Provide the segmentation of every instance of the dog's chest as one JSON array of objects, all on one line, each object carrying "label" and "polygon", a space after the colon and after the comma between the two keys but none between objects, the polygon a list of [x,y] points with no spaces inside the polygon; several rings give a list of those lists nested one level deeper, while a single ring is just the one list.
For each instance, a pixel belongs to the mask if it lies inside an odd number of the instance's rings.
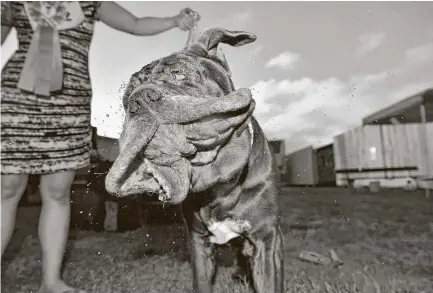
[{"label": "dog's chest", "polygon": [[228,218],[222,221],[216,222],[211,221],[208,225],[208,229],[212,234],[209,239],[210,243],[221,244],[226,244],[231,240],[240,236],[251,229],[251,226],[249,222],[244,220],[237,220]]},{"label": "dog's chest", "polygon": [[[209,239],[211,243],[220,244],[226,244],[231,240],[241,236],[243,233],[247,232],[251,229],[251,225],[248,221],[239,219],[227,218],[221,221],[216,221],[212,218],[206,222],[207,229],[213,234]],[[250,118],[247,125],[250,136],[250,143],[252,147],[254,138],[254,131],[252,123]]]}]

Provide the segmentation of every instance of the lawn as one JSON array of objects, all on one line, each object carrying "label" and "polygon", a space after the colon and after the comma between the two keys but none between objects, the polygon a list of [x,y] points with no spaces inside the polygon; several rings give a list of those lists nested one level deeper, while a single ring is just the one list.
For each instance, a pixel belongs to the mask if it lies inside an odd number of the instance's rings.
[{"label": "lawn", "polygon": [[[283,219],[282,228],[285,235],[285,274],[286,292],[339,292],[407,292],[422,293],[433,292],[433,200],[424,198],[422,192],[388,191],[375,194],[360,192],[349,194],[347,190],[334,188],[284,188],[281,200]],[[94,293],[126,292],[191,292],[191,273],[184,245],[184,230],[181,224],[150,225],[135,231],[124,233],[103,233],[81,232],[72,234],[65,266],[64,277],[69,283],[86,289]],[[36,292],[40,278],[40,249],[37,239],[36,221],[38,210],[34,208],[21,208],[18,217],[17,230],[2,262],[2,293]],[[221,268],[218,272],[215,292],[234,293],[250,292],[245,283],[232,281],[231,253],[229,249],[222,249],[219,258]],[[303,250],[310,250],[327,256],[329,249],[334,249],[344,264],[338,267],[331,265],[316,265],[298,260],[299,253]],[[304,224],[319,220],[324,223],[319,227],[306,229]]]}]

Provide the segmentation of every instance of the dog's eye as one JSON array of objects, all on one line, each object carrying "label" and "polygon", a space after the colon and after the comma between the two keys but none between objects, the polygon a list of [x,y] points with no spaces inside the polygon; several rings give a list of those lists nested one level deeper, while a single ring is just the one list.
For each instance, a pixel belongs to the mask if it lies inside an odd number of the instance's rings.
[{"label": "dog's eye", "polygon": [[187,77],[183,74],[176,74],[175,76],[176,80],[182,80],[186,78]]},{"label": "dog's eye", "polygon": [[186,75],[182,74],[179,70],[176,70],[171,72],[173,76],[174,76],[176,80],[182,80],[186,78]]}]

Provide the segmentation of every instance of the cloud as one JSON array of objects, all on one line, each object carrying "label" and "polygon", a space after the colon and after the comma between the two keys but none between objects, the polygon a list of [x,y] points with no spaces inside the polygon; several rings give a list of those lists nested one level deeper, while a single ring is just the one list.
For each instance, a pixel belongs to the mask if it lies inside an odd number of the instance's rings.
[{"label": "cloud", "polygon": [[255,115],[261,124],[269,139],[286,139],[288,151],[303,147],[310,144],[315,146],[332,141],[332,137],[350,128],[361,124],[361,119],[381,106],[381,99],[371,92],[371,87],[385,80],[389,74],[380,72],[375,74],[355,75],[345,80],[333,77],[322,80],[315,80],[311,78],[304,78],[296,80],[283,79],[278,81],[274,79],[261,80],[250,86],[256,103]]},{"label": "cloud", "polygon": [[282,68],[280,69],[290,70],[294,69],[295,65],[299,63],[301,59],[301,57],[298,53],[286,51],[272,58],[266,63],[265,67],[268,68],[277,67]]},{"label": "cloud", "polygon": [[408,61],[412,63],[419,62],[432,62],[433,60],[433,42],[432,42],[425,44],[407,49],[405,52],[405,56]]},{"label": "cloud", "polygon": [[382,43],[385,37],[385,33],[371,33],[373,34],[368,34],[362,35],[358,37],[358,41],[359,45],[356,51],[356,55],[361,56],[371,52],[378,48]]},{"label": "cloud", "polygon": [[413,47],[406,49],[403,53],[405,58],[401,58],[401,62],[394,67],[394,68],[387,70],[395,75],[403,75],[407,76],[409,74],[416,73],[425,72],[425,67],[433,67],[433,42],[429,42],[424,44]]}]

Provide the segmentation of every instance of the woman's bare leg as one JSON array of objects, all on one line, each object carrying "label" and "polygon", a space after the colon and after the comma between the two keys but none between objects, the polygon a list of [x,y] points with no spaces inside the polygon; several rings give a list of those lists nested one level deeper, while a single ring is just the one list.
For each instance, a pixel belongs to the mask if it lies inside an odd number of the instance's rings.
[{"label": "woman's bare leg", "polygon": [[49,293],[59,293],[73,289],[61,280],[61,268],[66,246],[69,228],[70,214],[70,190],[75,175],[75,171],[66,171],[42,176],[40,185],[42,200],[42,208],[39,225],[39,235],[42,249],[43,267],[43,286]]},{"label": "woman's bare leg", "polygon": [[28,179],[28,175],[22,174],[13,174],[11,175],[1,175],[1,255],[2,257],[6,248],[13,233],[15,226],[15,222],[18,204],[26,188]]}]

